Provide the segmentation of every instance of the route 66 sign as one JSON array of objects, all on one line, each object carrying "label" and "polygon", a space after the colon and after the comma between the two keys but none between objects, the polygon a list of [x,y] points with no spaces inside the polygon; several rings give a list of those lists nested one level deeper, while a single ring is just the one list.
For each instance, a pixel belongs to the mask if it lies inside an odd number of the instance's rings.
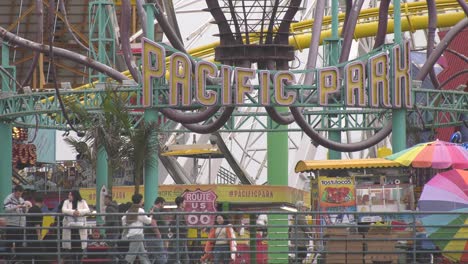
[{"label": "route 66 sign", "polygon": [[[188,191],[183,194],[183,196],[185,199],[185,210],[187,213],[196,212],[216,212],[216,202],[217,196],[212,190],[204,191],[198,189],[195,191]],[[213,225],[215,216],[214,214],[188,214],[186,219],[187,225]]]}]

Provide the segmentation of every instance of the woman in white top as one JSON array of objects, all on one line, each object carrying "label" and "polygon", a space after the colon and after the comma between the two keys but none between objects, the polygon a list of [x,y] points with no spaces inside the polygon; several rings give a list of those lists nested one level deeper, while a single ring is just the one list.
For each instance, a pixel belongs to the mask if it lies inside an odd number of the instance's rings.
[{"label": "woman in white top", "polygon": [[128,253],[125,257],[126,263],[133,263],[138,255],[140,263],[147,264],[151,263],[149,259],[143,242],[144,236],[144,224],[148,225],[152,223],[152,218],[145,215],[145,211],[142,207],[143,203],[143,198],[141,194],[134,194],[132,197],[133,204],[127,212],[129,214],[122,217],[122,224],[128,228],[128,232],[125,232],[124,239],[130,240]]},{"label": "woman in white top", "polygon": [[[90,211],[90,210],[86,202],[81,196],[78,190],[74,190],[69,193],[68,199],[64,201],[62,208],[62,212],[66,215],[63,219],[63,227],[64,227],[62,235],[63,242],[62,243],[63,248],[71,250],[72,248],[72,242],[69,240],[81,240],[81,248],[82,250],[86,249],[87,245],[87,229],[85,228],[86,224],[86,216]],[[74,247],[75,249],[75,241],[73,241]],[[79,249],[79,242],[77,242],[78,246]]]}]

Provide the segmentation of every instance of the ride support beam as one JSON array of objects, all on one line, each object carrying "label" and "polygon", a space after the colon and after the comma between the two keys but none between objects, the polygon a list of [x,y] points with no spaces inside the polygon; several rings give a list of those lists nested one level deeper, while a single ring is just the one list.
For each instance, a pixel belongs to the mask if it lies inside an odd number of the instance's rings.
[{"label": "ride support beam", "polygon": [[[111,23],[110,15],[113,11],[114,5],[112,1],[105,0],[90,2],[88,6],[89,28],[89,48],[90,56],[100,62],[111,67],[113,67],[115,63],[115,48],[114,29]],[[102,145],[98,147],[96,175],[96,194],[100,194],[103,185],[109,193],[112,193],[112,186],[110,189],[108,184],[113,185],[109,181],[114,177],[109,177],[109,172],[115,171],[113,169],[108,167],[110,163],[108,160],[108,154]],[[107,76],[100,72],[96,74],[92,69],[89,69],[89,81],[91,82],[96,79],[102,84],[106,84]],[[96,205],[97,211],[102,213],[103,211],[101,199],[101,195],[96,195]],[[98,223],[102,222],[102,217],[97,218]]]},{"label": "ride support beam", "polygon": [[[12,189],[12,156],[13,152],[12,150],[13,146],[12,139],[12,126],[10,122],[6,121],[0,121],[0,147],[3,151],[0,151],[0,201],[2,201],[11,193]],[[1,85],[0,89],[0,93],[9,93],[15,90],[15,85],[14,81],[9,78],[6,74],[0,71]],[[2,70],[7,70],[8,68],[12,68],[14,74],[14,67],[9,66],[9,49],[8,44],[2,41],[2,49],[1,53],[2,55],[1,62]],[[0,206],[0,213],[4,212],[3,211],[3,206]]]},{"label": "ride support beam", "polygon": [[[341,48],[340,45],[341,39],[340,39],[338,27],[339,27],[339,5],[338,0],[332,0],[332,24],[331,31],[332,35],[331,38],[327,39],[325,47],[328,52],[327,57],[329,66],[336,66],[339,62]],[[337,142],[341,142],[341,131],[328,131],[328,139]],[[341,159],[341,152],[330,149],[328,151],[328,159],[338,160]],[[334,116],[327,116],[327,120],[329,127],[332,127],[333,120],[329,120]]]},{"label": "ride support beam", "polygon": [[[392,142],[392,152],[395,153],[406,149],[407,136],[406,129],[406,117],[407,113],[406,109],[403,108],[399,109],[392,109],[392,137],[391,135]],[[395,43],[402,45],[402,34],[401,15],[400,0],[393,0],[394,8],[394,33]],[[389,78],[393,79],[393,75]],[[396,64],[394,67],[398,67]],[[394,82],[392,85],[396,85]]]},{"label": "ride support beam", "polygon": [[[112,194],[112,190],[109,190],[108,179],[108,156],[106,151],[104,147],[99,145],[97,154],[96,171],[96,204],[97,212],[103,213],[101,206],[101,195],[97,195],[101,193],[101,189],[105,186],[106,190]],[[102,217],[98,217],[97,221],[99,222],[97,223],[103,223],[102,221]]]},{"label": "ride support beam", "polygon": [[[267,132],[267,176],[268,184],[274,186],[288,186],[288,167],[289,157],[288,138],[288,132]],[[276,215],[271,213],[269,221],[268,235],[271,240],[268,245],[269,249],[269,263],[285,263],[288,258],[288,245],[282,242],[288,239],[288,218],[283,214]],[[288,127],[285,125],[279,126],[269,118],[268,119],[271,127],[284,128]],[[277,108],[278,112],[286,112],[287,108]]]},{"label": "ride support beam", "polygon": [[[145,211],[149,211],[153,205],[153,203],[159,194],[159,169],[158,148],[151,148],[148,154],[150,156],[145,164],[144,175],[144,183],[145,189],[144,193],[145,205]],[[156,10],[154,4],[145,4],[145,9],[147,17],[147,38],[154,41],[154,36],[155,28],[153,22],[155,18],[155,14]],[[159,118],[159,110],[152,108],[154,109],[145,109],[144,114],[144,121],[146,124],[153,123],[157,123]],[[150,140],[154,142],[158,141],[158,135],[157,131],[151,131],[152,135],[150,136]]]},{"label": "ride support beam", "polygon": [[[5,122],[0,122],[0,136],[1,140],[0,147],[3,151],[0,151],[0,200],[3,202],[7,195],[11,194],[12,188],[12,128],[12,124]],[[3,206],[0,206],[0,212],[3,212]]]}]

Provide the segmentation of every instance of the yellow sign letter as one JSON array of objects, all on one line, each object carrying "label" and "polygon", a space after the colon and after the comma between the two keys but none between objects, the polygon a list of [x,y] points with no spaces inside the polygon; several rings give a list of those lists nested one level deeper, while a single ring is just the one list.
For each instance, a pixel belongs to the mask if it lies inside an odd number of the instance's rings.
[{"label": "yellow sign letter", "polygon": [[369,59],[369,91],[370,107],[379,107],[382,102],[382,107],[391,108],[390,99],[389,79],[388,74],[389,70],[388,63],[388,55],[385,53],[379,53]]},{"label": "yellow sign letter", "polygon": [[319,105],[325,106],[328,105],[328,96],[339,91],[338,77],[339,75],[338,68],[334,66],[329,66],[331,67],[326,67],[318,70],[318,76],[317,80],[319,99]]},{"label": "yellow sign letter", "polygon": [[236,95],[235,93],[236,100],[235,104],[240,105],[244,104],[244,95],[247,93],[252,93],[253,91],[253,86],[250,81],[251,79],[255,78],[255,70],[247,68],[236,68],[234,77],[236,81]]},{"label": "yellow sign letter", "polygon": [[268,106],[270,105],[270,72],[266,70],[262,70],[258,72],[259,76],[259,91],[261,105]]},{"label": "yellow sign letter", "polygon": [[189,106],[192,98],[191,93],[191,63],[189,58],[187,55],[180,53],[173,53],[170,58],[170,66],[169,87],[170,93],[169,104],[172,106],[177,106],[179,102],[179,96],[182,96],[182,106]]},{"label": "yellow sign letter", "polygon": [[232,91],[231,87],[232,79],[232,70],[231,66],[223,65],[220,70],[220,74],[222,81],[222,88],[221,92],[222,102],[223,105],[231,105],[232,103]]},{"label": "yellow sign letter", "polygon": [[413,104],[412,101],[411,84],[410,65],[411,65],[409,53],[410,47],[410,43],[411,42],[407,41],[403,44],[403,48],[401,50],[400,45],[395,45],[392,50],[393,54],[393,77],[394,75],[393,84],[394,88],[393,92],[393,96],[392,100],[393,106],[398,108],[402,107],[402,99],[404,99],[405,108],[412,108]]},{"label": "yellow sign letter", "polygon": [[202,61],[198,61],[196,65],[196,74],[195,78],[196,88],[196,98],[199,103],[206,106],[211,106],[216,104],[217,98],[217,93],[214,91],[206,91],[206,82],[207,76],[212,77],[212,78],[216,77],[217,69],[216,65],[214,63]]},{"label": "yellow sign letter", "polygon": [[348,64],[344,67],[345,81],[346,105],[351,106],[359,106],[363,107],[366,106],[365,97],[365,64],[360,61],[355,61],[355,62]]},{"label": "yellow sign letter", "polygon": [[152,105],[152,92],[153,90],[152,83],[153,85],[152,78],[160,78],[164,76],[165,72],[165,51],[164,47],[146,38],[143,38],[142,43],[143,55],[142,53],[143,61],[142,67],[143,71],[143,106],[148,107]]},{"label": "yellow sign letter", "polygon": [[284,92],[284,87],[285,81],[288,85],[290,84],[294,84],[295,82],[295,77],[291,72],[287,71],[281,71],[276,73],[274,77],[275,97],[276,103],[283,106],[287,106],[291,105],[295,102],[296,98],[296,94],[292,91],[288,91],[285,97]]}]

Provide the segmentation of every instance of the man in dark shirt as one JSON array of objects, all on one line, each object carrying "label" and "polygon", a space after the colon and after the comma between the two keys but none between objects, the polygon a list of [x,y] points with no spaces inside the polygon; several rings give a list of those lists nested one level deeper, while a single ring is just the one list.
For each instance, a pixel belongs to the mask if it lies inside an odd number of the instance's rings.
[{"label": "man in dark shirt", "polygon": [[[111,195],[107,195],[105,196],[105,200],[104,202],[106,206],[105,210],[106,214],[110,214],[105,216],[105,228],[106,238],[112,240],[116,240],[120,238],[120,229],[122,225],[121,221],[121,217],[119,214],[118,216],[119,210],[118,206],[116,202],[112,200],[112,196]],[[107,244],[114,245],[116,244],[116,241],[111,241],[111,242]]]},{"label": "man in dark shirt", "polygon": [[26,235],[28,252],[32,254],[26,258],[32,262],[34,258],[37,262],[38,256],[32,253],[38,253],[42,251],[42,234],[43,214],[42,216],[43,199],[42,195],[38,194],[34,197],[34,206],[31,207],[26,215]]},{"label": "man in dark shirt", "polygon": [[162,218],[161,211],[164,207],[165,199],[161,197],[157,197],[154,202],[153,208],[151,209],[153,214],[151,228],[145,230],[147,231],[145,235],[146,242],[146,246],[150,259],[156,264],[166,264],[168,260],[167,259],[167,254],[166,250],[164,246],[164,242],[162,234],[165,233],[164,229],[166,225]]},{"label": "man in dark shirt", "polygon": [[185,197],[179,196],[175,198],[175,203],[177,207],[175,210],[176,230],[175,236],[176,240],[176,262],[174,262],[178,264],[180,263],[185,264],[189,263],[188,246],[187,236],[188,230],[187,224],[185,218],[185,214],[180,214],[185,212]]}]

